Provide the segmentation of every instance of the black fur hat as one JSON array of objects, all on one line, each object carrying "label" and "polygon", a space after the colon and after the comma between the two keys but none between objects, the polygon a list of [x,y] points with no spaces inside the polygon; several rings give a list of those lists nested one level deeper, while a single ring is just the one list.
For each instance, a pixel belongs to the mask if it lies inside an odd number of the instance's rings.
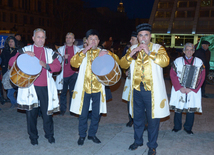
[{"label": "black fur hat", "polygon": [[136,28],[137,34],[141,31],[149,31],[151,33],[152,28],[150,24],[146,23],[145,23],[138,25]]},{"label": "black fur hat", "polygon": [[137,37],[137,32],[135,31],[133,31],[131,35],[131,37]]},{"label": "black fur hat", "polygon": [[87,31],[86,34],[86,39],[88,39],[89,35],[97,35],[98,39],[99,38],[99,34],[97,30],[93,29],[91,29]]},{"label": "black fur hat", "polygon": [[206,41],[202,41],[201,44],[205,44],[210,45],[210,42]]}]

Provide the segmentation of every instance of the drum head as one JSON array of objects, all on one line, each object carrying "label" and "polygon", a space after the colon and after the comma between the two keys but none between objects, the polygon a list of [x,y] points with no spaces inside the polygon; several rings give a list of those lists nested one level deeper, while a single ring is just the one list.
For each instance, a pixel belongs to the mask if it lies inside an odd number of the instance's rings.
[{"label": "drum head", "polygon": [[38,58],[34,56],[35,57],[30,56],[27,54],[21,54],[17,59],[17,65],[20,70],[24,73],[30,75],[35,75],[39,73],[40,73],[41,69],[42,71],[42,67],[39,63],[39,59]]},{"label": "drum head", "polygon": [[114,60],[112,56],[106,54],[106,55],[100,57],[96,57],[94,61],[92,63],[92,71],[95,75],[99,76],[103,76],[109,74],[112,70],[113,69],[115,64]]}]

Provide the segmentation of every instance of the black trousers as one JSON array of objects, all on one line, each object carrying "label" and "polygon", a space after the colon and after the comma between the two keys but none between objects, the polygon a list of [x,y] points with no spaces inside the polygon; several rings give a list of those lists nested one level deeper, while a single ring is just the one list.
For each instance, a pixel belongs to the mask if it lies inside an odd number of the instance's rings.
[{"label": "black trousers", "polygon": [[39,135],[38,137],[37,122],[37,120],[39,112],[40,111],[41,111],[41,115],[43,119],[43,128],[45,132],[45,137],[48,138],[53,136],[54,134],[53,122],[52,115],[47,115],[48,103],[48,93],[46,85],[45,87],[43,87],[35,86],[35,88],[39,102],[40,102],[40,107],[36,108],[31,109],[33,110],[27,111],[26,110],[27,124],[27,128],[30,140],[31,139],[38,139]]},{"label": "black trousers", "polygon": [[130,108],[129,110],[130,101],[128,101],[127,104],[128,115],[129,121],[132,121],[133,123],[133,119],[129,113]]},{"label": "black trousers", "polygon": [[69,77],[63,78],[63,87],[62,91],[60,95],[60,110],[61,112],[65,112],[67,108],[67,96],[66,98],[68,87],[69,87],[70,98],[69,99],[69,109],[70,111],[70,106],[73,93],[73,91],[77,78],[78,74],[76,73],[75,73]]},{"label": "black trousers", "polygon": [[[141,83],[140,89],[142,90],[140,91],[138,91],[134,89],[133,94],[134,100],[133,98],[134,106],[134,119],[133,117],[134,123],[134,135],[135,143],[139,145],[143,144],[143,133],[144,131],[146,118],[147,118],[148,124],[148,141],[147,146],[150,148],[157,148],[158,145],[157,142],[159,127],[160,119],[158,118],[153,119],[152,116],[152,108],[151,95],[151,91],[146,91],[144,88],[143,84]],[[146,114],[145,112],[146,110]]]},{"label": "black trousers", "polygon": [[91,122],[88,133],[88,136],[95,136],[97,132],[98,128],[98,126],[100,118],[100,113],[99,115],[100,107],[100,91],[99,93],[95,93],[89,94],[85,93],[84,98],[82,112],[80,116],[79,117],[79,136],[82,137],[86,137],[86,133],[88,125],[88,115],[90,103],[90,99],[92,99],[92,109]]},{"label": "black trousers", "polygon": [[205,79],[201,88],[201,91],[203,93],[201,93],[203,97],[205,95],[205,91],[206,83],[206,79]]},{"label": "black trousers", "polygon": [[[190,129],[191,131],[193,126],[194,120],[194,112],[190,113],[186,113],[186,120],[184,124],[184,127],[185,129],[190,131]],[[178,112],[175,112],[174,117],[174,129],[181,130],[182,128],[182,113]]]}]

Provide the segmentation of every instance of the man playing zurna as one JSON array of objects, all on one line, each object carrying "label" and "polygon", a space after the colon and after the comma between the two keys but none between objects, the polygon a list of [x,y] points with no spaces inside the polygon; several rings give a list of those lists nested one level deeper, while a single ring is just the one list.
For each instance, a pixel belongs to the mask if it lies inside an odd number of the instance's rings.
[{"label": "man playing zurna", "polygon": [[157,142],[159,127],[160,119],[169,115],[169,111],[168,100],[166,92],[165,85],[163,77],[163,67],[166,67],[169,63],[169,58],[164,47],[161,46],[161,45],[150,42],[151,38],[151,25],[145,23],[137,26],[136,29],[138,34],[137,37],[140,44],[132,46],[127,52],[125,56],[121,58],[120,62],[120,66],[125,69],[128,69],[130,66],[131,80],[131,85],[129,101],[130,101],[130,109],[129,114],[133,117],[134,123],[134,137],[135,141],[129,148],[130,150],[134,150],[143,145],[143,134],[145,126],[145,110],[147,115],[148,127],[148,141],[147,145],[149,148],[148,155],[156,154]]}]

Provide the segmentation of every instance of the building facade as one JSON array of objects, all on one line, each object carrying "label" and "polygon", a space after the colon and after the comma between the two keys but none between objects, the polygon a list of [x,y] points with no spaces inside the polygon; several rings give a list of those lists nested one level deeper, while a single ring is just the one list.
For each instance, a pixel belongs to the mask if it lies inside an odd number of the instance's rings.
[{"label": "building facade", "polygon": [[57,0],[0,0],[0,30],[11,30],[12,32],[21,34],[23,38],[24,39],[28,42],[32,42],[32,38],[33,30],[36,28],[42,28],[46,30],[48,30],[47,33],[47,38],[50,42],[54,41],[55,37],[53,32],[55,32],[54,21],[55,23],[54,14],[53,16],[54,6],[56,2],[57,4]]},{"label": "building facade", "polygon": [[155,0],[149,21],[152,26],[153,33],[152,38],[153,42],[160,43],[164,43],[166,47],[182,48],[185,43],[190,42],[196,44],[201,37],[214,34],[214,0]]}]

